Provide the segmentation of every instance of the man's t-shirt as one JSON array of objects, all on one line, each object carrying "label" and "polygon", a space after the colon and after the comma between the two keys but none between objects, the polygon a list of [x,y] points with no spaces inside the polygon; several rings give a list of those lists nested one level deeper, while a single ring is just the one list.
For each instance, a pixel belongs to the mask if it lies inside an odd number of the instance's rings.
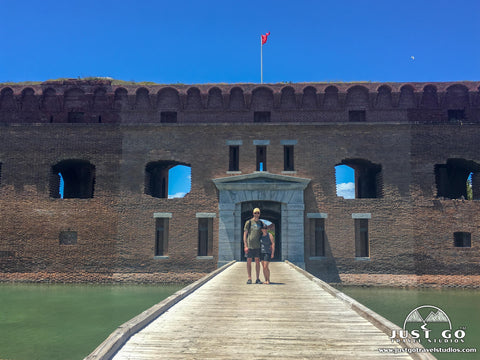
[{"label": "man's t-shirt", "polygon": [[260,247],[260,238],[262,234],[261,230],[263,226],[264,225],[262,221],[260,221],[256,222],[255,220],[251,219],[245,222],[244,231],[248,231],[247,240],[247,247],[250,249],[259,249]]}]

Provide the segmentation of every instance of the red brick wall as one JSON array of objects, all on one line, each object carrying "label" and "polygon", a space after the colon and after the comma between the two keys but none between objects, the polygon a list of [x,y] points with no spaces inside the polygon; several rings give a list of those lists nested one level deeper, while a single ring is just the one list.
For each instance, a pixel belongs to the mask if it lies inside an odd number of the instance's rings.
[{"label": "red brick wall", "polygon": [[[164,101],[157,93],[164,87],[142,86],[125,86],[128,96],[123,98],[108,81],[26,86],[0,86],[0,168],[0,278],[12,280],[13,274],[58,274],[59,281],[78,281],[85,278],[105,281],[136,279],[152,281],[152,273],[163,283],[169,279],[195,278],[216,268],[218,248],[218,218],[213,219],[213,259],[197,259],[198,212],[218,213],[218,194],[211,179],[228,176],[228,140],[240,140],[240,169],[243,175],[256,171],[254,140],[270,140],[267,150],[268,171],[277,175],[283,172],[283,140],[295,140],[295,173],[289,175],[312,179],[305,192],[305,213],[326,213],[326,258],[310,259],[310,219],[305,218],[305,258],[307,270],[327,280],[352,279],[354,274],[435,275],[480,275],[478,242],[480,237],[479,201],[436,199],[434,164],[443,164],[450,158],[463,158],[480,163],[480,154],[476,142],[480,135],[478,83],[462,83],[468,98],[465,122],[447,124],[446,109],[463,105],[459,97],[452,97],[452,83],[437,83],[437,108],[428,110],[421,91],[426,84],[413,84],[416,109],[401,109],[400,90],[404,84],[389,84],[391,95],[379,95],[382,84],[333,84],[339,90],[337,108],[326,108],[325,90],[329,84],[291,84],[294,94],[283,85],[268,85],[260,92],[254,84],[239,85],[244,93],[245,109],[230,110],[230,90],[238,85],[196,86],[198,92],[187,86],[175,86],[169,95],[178,93],[178,124],[160,124],[160,112],[175,105],[175,96]],[[364,159],[382,166],[384,197],[377,199],[344,199],[336,196],[335,166],[345,159]],[[95,190],[93,199],[54,199],[50,197],[50,168],[65,159],[85,159],[95,166]],[[145,167],[150,161],[169,160],[191,165],[192,191],[182,199],[160,199],[144,194]],[[356,260],[353,213],[369,213],[370,259]],[[171,213],[168,258],[154,259],[155,220],[153,213]],[[455,230],[472,233],[472,248],[454,248],[453,237]],[[77,231],[77,245],[59,245],[59,233],[67,230]],[[348,123],[348,109],[366,109],[366,123]],[[271,111],[271,123],[253,124],[253,110]],[[70,111],[83,112],[83,124],[67,124]],[[316,106],[304,99],[303,92],[307,86],[314,87]],[[56,95],[47,98],[44,93],[50,88]]]}]

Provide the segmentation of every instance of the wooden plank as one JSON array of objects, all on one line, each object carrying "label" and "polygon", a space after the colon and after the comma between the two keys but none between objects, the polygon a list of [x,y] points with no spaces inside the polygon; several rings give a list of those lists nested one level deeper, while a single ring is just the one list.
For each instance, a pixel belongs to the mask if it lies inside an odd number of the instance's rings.
[{"label": "wooden plank", "polygon": [[345,304],[345,302],[335,297],[285,263],[271,263],[273,285],[246,285],[246,263],[236,263],[221,273],[172,307],[149,325],[129,339],[114,357],[115,360],[137,359],[262,359],[266,358],[281,359],[412,359],[407,353],[386,355],[378,352],[378,348],[394,348],[401,349],[399,345],[391,342],[388,336]]}]

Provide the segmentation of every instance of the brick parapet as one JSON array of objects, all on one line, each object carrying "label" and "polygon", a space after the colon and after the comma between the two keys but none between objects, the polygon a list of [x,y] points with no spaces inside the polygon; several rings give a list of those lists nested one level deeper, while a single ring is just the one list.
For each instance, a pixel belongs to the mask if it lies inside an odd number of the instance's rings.
[{"label": "brick parapet", "polygon": [[431,123],[448,122],[448,109],[465,111],[463,123],[478,123],[480,114],[480,82],[396,83],[372,83],[368,82],[350,83],[243,84],[167,85],[112,85],[110,81],[85,81],[72,79],[61,82],[47,82],[35,85],[0,84],[0,123],[63,123],[72,122],[95,123],[160,123],[162,111],[177,111],[176,122],[181,123],[222,123],[253,122],[252,111],[270,111],[270,122],[348,122],[348,110],[366,110],[366,122],[387,121]]}]

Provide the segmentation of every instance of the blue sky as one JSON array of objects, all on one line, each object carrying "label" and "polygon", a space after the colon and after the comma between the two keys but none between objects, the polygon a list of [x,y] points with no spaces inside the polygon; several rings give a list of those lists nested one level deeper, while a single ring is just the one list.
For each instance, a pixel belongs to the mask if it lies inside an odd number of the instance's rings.
[{"label": "blue sky", "polygon": [[50,79],[102,76],[131,81],[150,81],[169,84],[228,83],[260,82],[260,34],[272,32],[263,50],[264,83],[290,82],[415,81],[441,81],[480,80],[480,0],[414,0],[390,1],[386,0],[342,1],[301,0],[251,1],[175,1],[69,0],[26,0],[20,1],[0,0],[0,82],[43,81]]},{"label": "blue sky", "polygon": [[179,1],[65,0],[21,1],[0,0],[0,82],[37,81],[63,77],[109,76],[117,79],[169,83],[260,82],[260,34],[270,31],[271,35],[264,49],[264,82],[367,81],[447,81],[480,79],[480,37],[478,24],[480,5],[479,0],[325,1],[288,0],[264,1]]}]

